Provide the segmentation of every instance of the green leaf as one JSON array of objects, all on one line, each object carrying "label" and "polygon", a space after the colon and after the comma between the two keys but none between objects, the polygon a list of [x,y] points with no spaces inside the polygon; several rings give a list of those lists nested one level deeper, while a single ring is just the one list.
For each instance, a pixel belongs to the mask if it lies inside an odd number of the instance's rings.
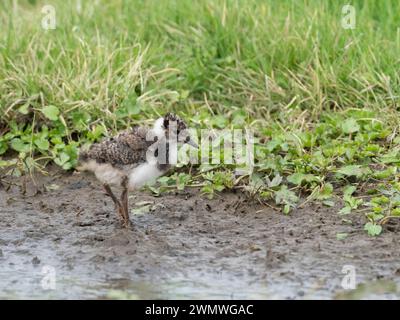
[{"label": "green leaf", "polygon": [[213,116],[211,119],[212,124],[221,129],[223,129],[225,128],[227,124],[227,120],[226,116],[220,115],[215,115],[217,116]]},{"label": "green leaf", "polygon": [[60,113],[59,109],[56,106],[52,105],[48,105],[41,110],[44,115],[49,119],[53,121],[54,121],[58,120],[58,116]]},{"label": "green leaf", "polygon": [[72,163],[71,162],[67,162],[63,164],[62,167],[64,170],[68,170],[72,168]]},{"label": "green leaf", "polygon": [[131,213],[137,215],[141,215],[149,212],[151,207],[151,205],[149,204],[135,208],[131,210]]},{"label": "green leaf", "polygon": [[8,149],[8,146],[6,142],[4,142],[0,141],[0,155],[4,154]]},{"label": "green leaf", "polygon": [[337,172],[338,173],[347,176],[352,176],[361,177],[371,172],[370,168],[362,167],[359,165],[347,165],[349,166],[344,166],[340,168]]},{"label": "green leaf", "polygon": [[287,215],[288,214],[290,213],[291,207],[291,206],[287,204],[287,205],[284,206],[283,213]]},{"label": "green leaf", "polygon": [[348,233],[337,233],[336,236],[337,240],[344,240],[346,237],[347,239]]},{"label": "green leaf", "polygon": [[54,159],[54,162],[58,165],[62,167],[65,167],[63,166],[67,164],[66,163],[70,160],[70,156],[66,153],[65,152],[61,152],[58,157]]},{"label": "green leaf", "polygon": [[39,149],[44,150],[48,150],[49,148],[49,142],[48,140],[44,138],[39,138],[41,139],[35,139],[34,143]]},{"label": "green leaf", "polygon": [[187,99],[190,93],[190,91],[188,90],[182,90],[180,93],[180,99],[183,100]]},{"label": "green leaf", "polygon": [[282,140],[277,138],[273,138],[273,139],[267,142],[266,146],[267,150],[271,152],[275,150],[274,149],[281,145],[283,142]]},{"label": "green leaf", "polygon": [[140,104],[138,103],[134,104],[131,104],[127,106],[127,109],[128,115],[136,115],[140,113],[141,111]]},{"label": "green leaf", "polygon": [[342,129],[343,133],[348,134],[352,133],[357,132],[360,130],[360,127],[357,122],[354,118],[349,118],[343,123],[342,124]]},{"label": "green leaf", "polygon": [[11,148],[19,152],[24,152],[26,153],[30,151],[30,145],[29,143],[25,143],[19,138],[14,138],[11,142]]},{"label": "green leaf", "polygon": [[149,189],[153,194],[153,195],[157,197],[160,196],[161,190],[159,189],[162,189],[157,187],[151,186],[147,185],[149,186],[147,186]]},{"label": "green leaf", "polygon": [[22,114],[27,115],[29,112],[30,103],[28,102],[24,104],[18,108],[18,111]]},{"label": "green leaf", "polygon": [[291,184],[299,185],[304,182],[314,182],[318,181],[318,177],[314,175],[301,173],[297,172],[299,173],[294,173],[291,175],[287,177],[288,182],[293,183]]},{"label": "green leaf", "polygon": [[305,174],[301,173],[294,173],[287,177],[287,181],[291,183],[296,185],[300,185],[304,179]]},{"label": "green leaf", "polygon": [[400,159],[398,153],[399,153],[398,150],[394,149],[396,150],[392,150],[386,154],[382,155],[379,159],[379,162],[386,164],[395,163],[399,163],[400,161]]},{"label": "green leaf", "polygon": [[138,98],[135,92],[129,94],[127,98],[123,101],[122,105],[123,107],[126,111],[128,115],[136,115],[140,113],[141,111],[141,105],[139,100],[138,102]]},{"label": "green leaf", "polygon": [[370,236],[375,236],[379,235],[382,231],[382,226],[371,222],[365,223],[364,230],[366,230]]},{"label": "green leaf", "polygon": [[[256,172],[253,172],[249,178],[249,186],[255,190],[259,190],[264,186],[265,186],[264,180],[262,179],[262,175]],[[269,180],[268,176],[267,179]]]},{"label": "green leaf", "polygon": [[391,215],[394,216],[399,217],[400,215],[400,208],[396,208],[391,211]]},{"label": "green leaf", "polygon": [[[315,197],[318,200],[327,200],[331,198],[333,194],[333,187],[331,183],[327,183],[323,185],[323,186],[318,192]],[[328,201],[326,201],[327,203],[328,203]]]},{"label": "green leaf", "polygon": [[77,110],[72,112],[68,115],[71,120],[72,120],[73,124],[74,127],[78,130],[85,130],[88,123],[90,123],[91,118],[89,113],[85,111],[79,111]]},{"label": "green leaf", "polygon": [[214,189],[211,183],[208,183],[202,187],[201,191],[206,194],[208,199],[212,199],[214,195]]},{"label": "green leaf", "polygon": [[11,166],[16,164],[18,160],[17,159],[9,160],[1,160],[0,158],[0,168],[5,167]]},{"label": "green leaf", "polygon": [[[384,170],[380,171],[378,171],[373,173],[374,178],[379,179],[386,179],[396,174],[397,170],[397,167],[390,167]],[[400,159],[397,160],[400,161]]]},{"label": "green leaf", "polygon": [[175,181],[175,180],[168,176],[163,176],[157,179],[157,180],[161,185],[165,186],[172,185]]},{"label": "green leaf", "polygon": [[298,198],[294,192],[288,189],[289,188],[285,185],[282,185],[280,189],[281,190],[276,191],[275,194],[275,200],[276,204],[290,205],[292,208],[297,203],[298,199]]},{"label": "green leaf", "polygon": [[96,125],[92,130],[87,133],[87,136],[89,140],[93,141],[97,141],[102,135],[106,133],[106,131],[102,125]]},{"label": "green leaf", "polygon": [[184,190],[185,186],[186,185],[190,182],[191,178],[191,176],[189,174],[181,173],[176,177],[177,187],[177,189],[180,190]]},{"label": "green leaf", "polygon": [[356,191],[356,187],[351,185],[349,185],[345,187],[343,192],[344,196],[344,197],[349,196],[350,196]]},{"label": "green leaf", "polygon": [[268,187],[271,188],[272,188],[276,187],[280,185],[283,179],[279,174],[279,173],[270,181],[268,177],[266,177]]},{"label": "green leaf", "polygon": [[45,186],[45,189],[48,191],[52,191],[57,190],[61,187],[59,185],[52,183],[54,184],[52,184]]},{"label": "green leaf", "polygon": [[342,208],[339,212],[339,214],[346,215],[351,213],[352,208],[348,206],[346,206]]},{"label": "green leaf", "polygon": [[374,197],[371,199],[371,203],[378,205],[382,205],[387,204],[391,201],[390,200],[387,196],[382,195],[378,197]]},{"label": "green leaf", "polygon": [[368,219],[375,223],[384,218],[384,215],[379,213],[371,212],[370,212],[365,215],[369,218]]},{"label": "green leaf", "polygon": [[322,202],[325,206],[329,207],[333,207],[335,204],[335,202],[330,200],[325,200]]}]

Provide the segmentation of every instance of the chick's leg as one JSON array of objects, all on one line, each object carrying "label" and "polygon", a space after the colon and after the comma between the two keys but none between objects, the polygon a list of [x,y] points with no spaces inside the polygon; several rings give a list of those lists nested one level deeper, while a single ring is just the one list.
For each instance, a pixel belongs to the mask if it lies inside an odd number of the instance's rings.
[{"label": "chick's leg", "polygon": [[121,196],[121,201],[120,201],[122,205],[122,214],[124,222],[124,226],[126,227],[130,226],[131,223],[129,217],[128,198],[128,178],[125,176],[122,181],[121,185],[123,189]]},{"label": "chick's leg", "polygon": [[115,205],[116,210],[120,218],[124,219],[121,203],[117,198],[112,191],[110,187],[107,183],[104,183],[103,186],[104,189],[108,196],[109,195],[113,201]]}]

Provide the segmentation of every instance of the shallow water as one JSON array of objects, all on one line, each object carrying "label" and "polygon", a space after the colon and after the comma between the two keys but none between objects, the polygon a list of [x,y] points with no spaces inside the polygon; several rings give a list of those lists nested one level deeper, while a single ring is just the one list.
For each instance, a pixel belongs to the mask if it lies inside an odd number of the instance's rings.
[{"label": "shallow water", "polygon": [[96,274],[95,268],[91,270],[56,270],[54,280],[54,284],[48,281],[52,271],[49,272],[49,265],[33,265],[27,262],[19,263],[14,259],[13,263],[8,265],[2,264],[0,268],[0,299],[152,299],[399,299],[398,283],[394,281],[359,282],[356,290],[339,290],[335,292],[323,286],[313,286],[307,285],[305,290],[299,290],[299,286],[285,281],[280,282],[275,279],[272,283],[266,280],[251,283],[247,278],[235,278],[223,273],[216,275],[193,274],[188,277],[175,276],[169,280],[160,280],[156,281],[125,278],[117,274],[111,278]]}]

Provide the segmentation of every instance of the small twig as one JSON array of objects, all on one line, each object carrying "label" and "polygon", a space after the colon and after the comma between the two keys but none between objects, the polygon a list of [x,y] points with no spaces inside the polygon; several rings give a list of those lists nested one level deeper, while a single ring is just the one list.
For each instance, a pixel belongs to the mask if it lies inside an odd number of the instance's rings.
[{"label": "small twig", "polygon": [[267,206],[276,211],[280,212],[281,210],[281,209],[270,204],[266,202],[261,202],[262,204]]},{"label": "small twig", "polygon": [[379,223],[381,225],[383,225],[387,223],[389,219],[394,218],[400,218],[400,216],[386,216],[386,217],[382,219]]},{"label": "small twig", "polygon": [[80,216],[80,215],[84,210],[85,209],[81,208],[76,212],[76,217]]}]

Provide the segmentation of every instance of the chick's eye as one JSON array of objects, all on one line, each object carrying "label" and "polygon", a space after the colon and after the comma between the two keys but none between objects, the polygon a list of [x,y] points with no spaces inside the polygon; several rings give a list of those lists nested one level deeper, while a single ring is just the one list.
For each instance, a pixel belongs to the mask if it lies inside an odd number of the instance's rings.
[{"label": "chick's eye", "polygon": [[185,139],[185,143],[189,142],[190,138],[188,135]]}]

